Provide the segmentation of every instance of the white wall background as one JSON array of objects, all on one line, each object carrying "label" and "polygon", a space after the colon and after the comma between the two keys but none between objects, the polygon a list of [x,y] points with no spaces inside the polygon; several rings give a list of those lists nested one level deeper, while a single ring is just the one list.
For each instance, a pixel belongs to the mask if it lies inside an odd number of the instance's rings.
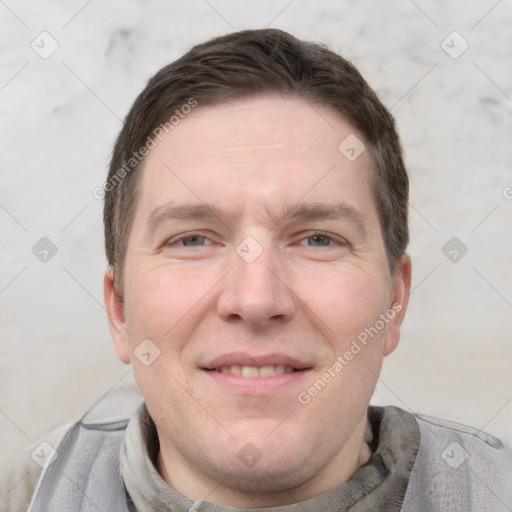
[{"label": "white wall background", "polygon": [[[509,1],[289,1],[192,0],[187,2],[155,0],[4,1],[0,2],[2,52],[0,84],[1,126],[0,225],[1,229],[0,312],[0,452],[7,455],[43,435],[46,431],[76,416],[110,388],[131,378],[129,368],[118,362],[108,331],[102,300],[102,274],[105,267],[101,222],[102,202],[92,196],[93,189],[104,182],[109,154],[122,119],[150,76],[196,43],[230,31],[268,26],[285,29],[300,37],[324,42],[354,61],[397,118],[412,182],[411,219],[414,290],[400,348],[387,359],[374,400],[466,423],[512,439],[512,238],[511,107],[512,7]],[[442,41],[456,30],[470,46],[455,60],[442,49]],[[444,255],[441,248],[454,236],[467,245],[468,252],[455,264]],[[31,249],[43,237],[48,237],[59,250],[46,264],[37,259]],[[443,45],[453,56],[464,48],[465,42],[451,35]],[[44,60],[31,47],[31,43],[43,56],[53,48],[45,30],[59,44],[55,52]]]}]

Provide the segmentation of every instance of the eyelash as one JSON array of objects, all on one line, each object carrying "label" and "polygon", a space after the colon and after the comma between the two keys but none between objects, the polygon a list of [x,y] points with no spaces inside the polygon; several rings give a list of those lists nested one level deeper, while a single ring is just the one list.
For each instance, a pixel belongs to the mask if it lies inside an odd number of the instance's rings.
[{"label": "eyelash", "polygon": [[[169,239],[163,244],[166,246],[172,246],[176,245],[184,240],[185,240],[196,237],[204,238],[208,240],[210,240],[209,236],[203,233],[197,232],[191,232],[189,233],[188,233],[176,236]],[[184,247],[186,246],[181,246]]]},{"label": "eyelash", "polygon": [[[300,234],[300,238],[296,239],[300,242],[317,236],[325,237],[329,239],[329,244],[325,246],[321,245],[317,246],[307,246],[316,248],[327,247],[331,247],[334,245],[339,245],[344,246],[349,245],[347,241],[341,238],[322,231],[310,231],[309,234]],[[207,240],[212,241],[211,236],[200,232],[189,232],[191,233],[182,234],[167,240],[163,245],[169,247],[176,246],[184,240],[196,237],[204,238]],[[204,245],[198,245],[197,247],[204,247]],[[179,247],[188,247],[183,245]]]},{"label": "eyelash", "polygon": [[310,234],[304,235],[298,241],[308,240],[306,239],[319,236],[328,238],[330,242],[327,246],[320,245],[318,246],[309,246],[312,247],[320,248],[323,247],[333,247],[333,245],[339,245],[343,246],[347,245],[347,241],[341,238],[342,237],[337,237],[329,233],[321,231],[310,232]]}]

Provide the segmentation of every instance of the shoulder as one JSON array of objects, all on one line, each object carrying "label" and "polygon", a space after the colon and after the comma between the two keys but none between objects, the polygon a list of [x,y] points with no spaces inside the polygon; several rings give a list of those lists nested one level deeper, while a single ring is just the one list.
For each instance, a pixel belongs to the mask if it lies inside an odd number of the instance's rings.
[{"label": "shoulder", "polygon": [[35,495],[41,492],[47,485],[56,486],[54,476],[57,468],[68,462],[70,458],[81,457],[85,454],[90,454],[98,450],[106,455],[104,443],[105,439],[113,436],[117,437],[124,431],[129,420],[142,401],[140,394],[135,386],[130,385],[113,390],[105,395],[77,421],[62,426],[16,455],[0,462],[0,509],[12,512],[26,511]]},{"label": "shoulder", "polygon": [[0,460],[0,509],[15,512],[26,511],[37,486],[37,484],[55,449],[74,425],[72,422],[58,428],[48,434],[42,439],[32,444],[13,456]]},{"label": "shoulder", "polygon": [[416,414],[414,417],[420,430],[420,442],[418,452],[411,475],[403,510],[458,511],[504,511],[512,509],[512,449],[495,437],[480,430],[453,422]]}]

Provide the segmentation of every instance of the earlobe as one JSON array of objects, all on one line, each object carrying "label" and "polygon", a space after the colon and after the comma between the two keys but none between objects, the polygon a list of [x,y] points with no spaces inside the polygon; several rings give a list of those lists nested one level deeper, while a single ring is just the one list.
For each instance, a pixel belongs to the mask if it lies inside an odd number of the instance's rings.
[{"label": "earlobe", "polygon": [[104,299],[108,320],[110,332],[120,360],[125,363],[130,363],[130,353],[129,342],[124,313],[124,308],[114,286],[113,270],[110,266],[105,273],[104,278]]},{"label": "earlobe", "polygon": [[388,355],[397,347],[400,337],[400,328],[404,318],[407,308],[409,299],[411,282],[411,260],[408,254],[404,254],[400,259],[393,280],[393,291],[392,300],[389,308],[388,315],[390,319],[387,329],[387,334],[383,349],[384,356]]}]

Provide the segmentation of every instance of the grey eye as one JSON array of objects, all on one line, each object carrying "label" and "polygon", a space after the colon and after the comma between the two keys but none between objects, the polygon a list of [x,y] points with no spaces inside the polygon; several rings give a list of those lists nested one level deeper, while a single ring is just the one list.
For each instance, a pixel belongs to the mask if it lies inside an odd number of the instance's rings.
[{"label": "grey eye", "polygon": [[308,241],[308,245],[313,246],[326,246],[330,245],[331,239],[329,236],[321,234],[317,234],[311,236],[307,238]]},{"label": "grey eye", "polygon": [[181,239],[181,242],[183,246],[199,246],[204,245],[206,241],[206,237],[198,235],[193,235]]}]

